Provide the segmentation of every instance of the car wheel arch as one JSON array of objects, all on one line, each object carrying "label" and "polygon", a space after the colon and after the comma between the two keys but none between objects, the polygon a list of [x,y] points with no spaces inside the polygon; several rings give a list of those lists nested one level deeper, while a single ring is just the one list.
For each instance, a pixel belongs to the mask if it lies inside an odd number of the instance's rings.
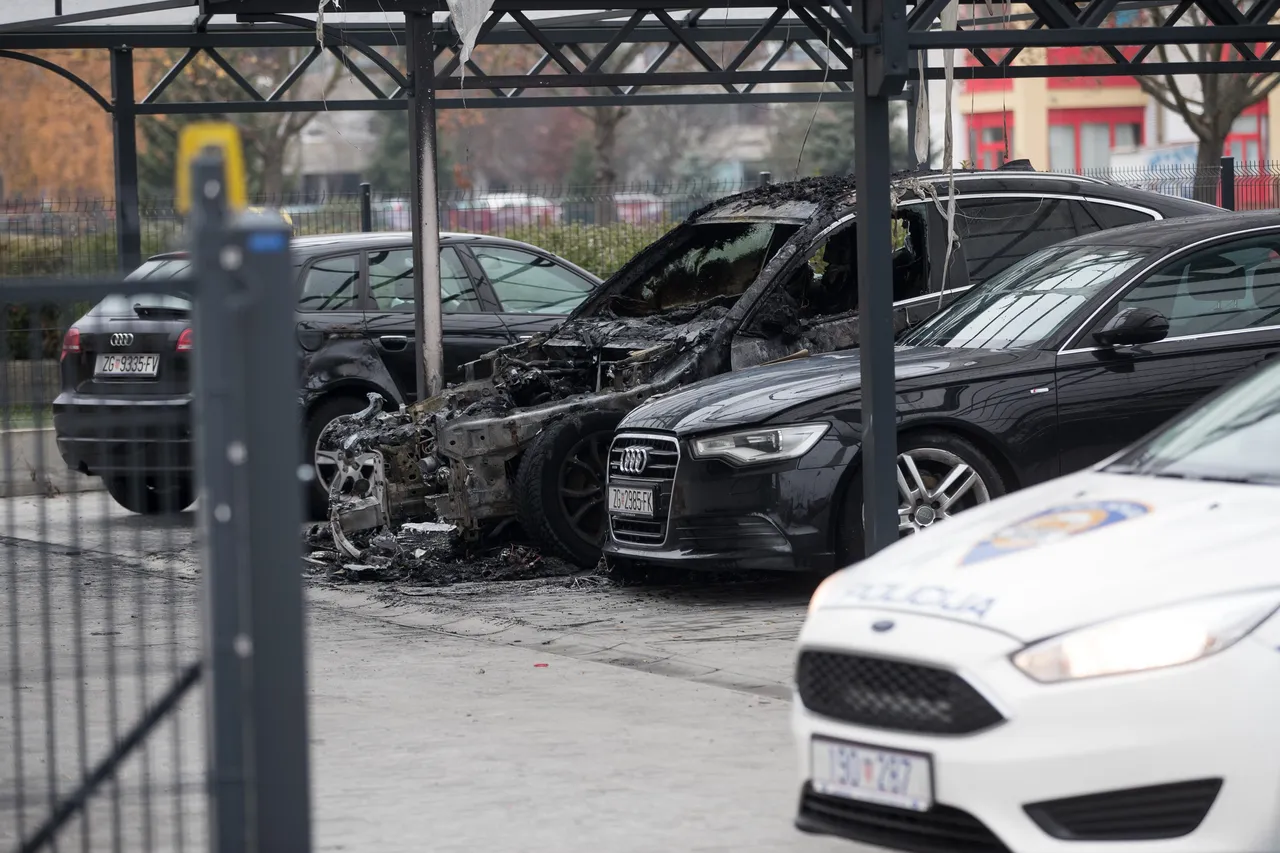
[{"label": "car wheel arch", "polygon": [[939,433],[949,433],[970,443],[996,468],[1006,488],[1006,492],[1011,492],[1022,488],[1023,477],[1019,476],[1018,470],[1001,442],[987,431],[962,421],[930,418],[926,420],[912,421],[898,431],[899,443],[905,437],[927,432]]},{"label": "car wheel arch", "polygon": [[[972,444],[997,471],[1007,494],[1021,488],[1021,480],[1014,465],[997,440],[987,432],[966,423],[940,418],[927,418],[908,422],[900,426],[897,435],[897,442],[899,446],[907,439],[922,434],[948,434]],[[829,508],[832,519],[844,519],[848,510],[850,501],[860,497],[851,493],[851,487],[861,471],[861,452],[846,468],[840,478]],[[842,547],[842,525],[838,521],[829,525],[830,547],[839,560]]]}]

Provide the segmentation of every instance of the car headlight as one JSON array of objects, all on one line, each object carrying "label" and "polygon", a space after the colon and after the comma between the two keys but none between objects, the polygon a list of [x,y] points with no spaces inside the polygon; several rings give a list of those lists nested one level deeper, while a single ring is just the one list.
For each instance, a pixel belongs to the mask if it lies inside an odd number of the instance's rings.
[{"label": "car headlight", "polygon": [[1051,683],[1101,676],[1140,672],[1185,664],[1225,650],[1250,633],[1276,611],[1280,603],[1280,591],[1273,590],[1230,595],[1166,607],[1122,617],[1069,632],[1028,646],[1011,657],[1015,666],[1036,681]]},{"label": "car headlight", "polygon": [[696,458],[705,459],[717,458],[741,465],[783,461],[800,457],[812,449],[829,428],[829,424],[819,423],[759,429],[718,435],[697,439],[692,442],[692,453]]},{"label": "car headlight", "polygon": [[836,572],[823,579],[813,592],[808,607],[808,612],[811,613],[820,607],[834,589],[837,577],[840,573]]}]

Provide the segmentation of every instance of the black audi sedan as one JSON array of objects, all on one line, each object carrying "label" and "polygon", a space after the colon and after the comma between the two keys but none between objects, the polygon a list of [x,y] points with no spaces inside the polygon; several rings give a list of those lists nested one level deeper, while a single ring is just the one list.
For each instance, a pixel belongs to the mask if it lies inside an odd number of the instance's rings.
[{"label": "black audi sedan", "polygon": [[[1280,214],[1270,212],[1189,218],[1128,226],[1085,236],[1037,251],[988,280],[899,338],[896,354],[899,525],[901,536],[913,535],[981,502],[1091,465],[1130,444],[1215,390],[1280,353]],[[721,376],[653,398],[624,417],[611,444],[607,487],[610,527],[606,558],[623,572],[660,567],[829,570],[858,560],[863,552],[860,466],[860,354],[850,351],[767,365]]]},{"label": "black audi sedan", "polygon": [[[182,510],[193,502],[189,357],[195,346],[187,299],[146,293],[146,282],[187,276],[190,262],[184,252],[153,256],[127,277],[138,290],[103,299],[65,332],[61,360],[62,388],[52,407],[58,449],[69,468],[102,477],[111,496],[128,510],[148,514]],[[304,460],[313,460],[320,431],[334,418],[364,409],[371,391],[393,406],[414,401],[416,391],[412,237],[407,231],[300,237],[292,241],[298,298],[294,329],[300,353]],[[447,233],[441,235],[441,280],[445,379],[460,380],[462,365],[491,350],[554,328],[601,283],[596,276],[534,246],[497,237]],[[310,495],[312,514],[322,513],[327,503],[326,469],[317,463],[318,477]]]}]

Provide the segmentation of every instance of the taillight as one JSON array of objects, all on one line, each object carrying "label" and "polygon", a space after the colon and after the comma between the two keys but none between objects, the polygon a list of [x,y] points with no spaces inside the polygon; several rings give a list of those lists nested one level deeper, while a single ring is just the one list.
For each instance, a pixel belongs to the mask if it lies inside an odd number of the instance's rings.
[{"label": "taillight", "polygon": [[71,328],[65,334],[62,346],[61,355],[63,361],[69,354],[78,355],[81,351],[80,335],[79,330],[75,328]]},{"label": "taillight", "polygon": [[176,350],[179,352],[188,352],[193,350],[193,330],[188,328],[181,333],[177,341]]}]

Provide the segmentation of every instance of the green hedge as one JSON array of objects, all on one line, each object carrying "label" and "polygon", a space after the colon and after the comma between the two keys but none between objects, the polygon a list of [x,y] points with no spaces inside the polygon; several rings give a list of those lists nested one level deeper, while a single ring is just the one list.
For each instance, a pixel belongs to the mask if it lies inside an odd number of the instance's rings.
[{"label": "green hedge", "polygon": [[637,225],[617,222],[609,225],[588,225],[580,224],[519,226],[503,229],[501,236],[529,243],[561,257],[603,278],[607,278],[633,257],[677,225],[672,221]]},{"label": "green hedge", "polygon": [[[678,223],[671,221],[641,224],[617,223],[602,225],[575,223],[550,225],[538,224],[501,228],[498,235],[534,244],[602,277],[608,277],[632,257],[662,236]],[[0,277],[111,275],[117,271],[117,254],[114,233],[87,235],[36,236],[0,234]],[[143,236],[143,257],[175,248],[178,244],[178,234],[166,228],[145,228]],[[310,217],[307,221],[295,222],[295,234],[343,233],[342,223],[334,222],[331,230]]]},{"label": "green hedge", "polygon": [[[0,235],[0,276],[21,278],[110,275],[117,274],[117,254],[114,234],[67,236]],[[8,359],[22,360],[32,357],[55,358],[60,354],[62,330],[92,306],[88,304],[54,300],[40,304],[10,304],[5,307],[3,318]],[[165,250],[168,245],[157,235],[145,235],[143,242],[143,256]]]},{"label": "green hedge", "polygon": [[[113,275],[118,272],[115,234],[109,232],[87,235],[33,236],[29,235],[0,235],[0,277],[27,277]],[[162,233],[144,233],[142,243],[142,257],[173,249],[176,245],[175,235]]]}]

